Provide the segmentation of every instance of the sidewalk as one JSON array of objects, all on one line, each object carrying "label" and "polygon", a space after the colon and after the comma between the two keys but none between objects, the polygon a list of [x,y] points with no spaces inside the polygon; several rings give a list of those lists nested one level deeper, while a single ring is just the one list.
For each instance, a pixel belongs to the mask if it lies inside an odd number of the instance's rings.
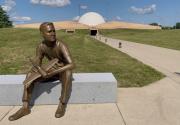
[{"label": "sidewalk", "polygon": [[163,79],[147,86],[140,88],[120,88],[119,93],[119,99],[118,97],[119,102],[118,105],[121,112],[126,123],[126,125],[180,125],[180,85],[176,83],[172,80],[167,77]]},{"label": "sidewalk", "polygon": [[[127,125],[180,125],[180,75],[175,74],[175,72],[180,72],[180,51],[169,49],[142,44],[136,43],[115,39],[105,37],[101,36],[97,36],[96,39],[114,48],[127,54],[165,74],[167,77],[161,80],[144,87],[140,88],[120,88],[119,93],[119,101],[118,105],[121,112],[123,116],[124,120]],[[122,48],[119,48],[119,42],[123,43],[122,44]]]},{"label": "sidewalk", "polygon": [[[150,66],[163,73],[168,77],[174,80],[178,83],[180,83],[180,75],[175,74],[175,72],[180,73],[180,51],[159,47],[148,45],[131,42],[122,40],[114,39],[106,37],[100,36],[98,36],[95,38],[103,43],[108,45],[131,56],[131,57],[135,58],[140,61]],[[118,45],[120,41],[122,44],[122,48],[119,48]],[[106,42],[105,43],[105,38],[108,41]]]},{"label": "sidewalk", "polygon": [[21,106],[0,106],[0,125],[39,125],[43,124],[44,125],[125,125],[121,113],[120,113],[118,105],[114,103],[109,103],[105,104],[68,104],[67,110],[65,116],[61,118],[57,119],[54,115],[57,107],[57,105],[44,105],[34,106],[31,111],[31,114],[28,115],[18,120],[14,121],[13,122],[8,120],[8,117],[17,111],[20,107]]},{"label": "sidewalk", "polygon": [[[67,110],[65,116],[57,119],[54,115],[57,107],[56,105],[48,105],[34,106],[31,111],[33,111],[28,115],[18,120],[14,121],[9,121],[8,118],[11,115],[20,108],[19,106],[11,107],[5,107],[1,106],[0,111],[1,120],[0,125],[102,125],[112,125],[110,124],[117,125],[124,125],[123,120],[119,111],[116,104],[69,104],[67,108]],[[9,113],[7,112],[10,111]],[[6,115],[5,117],[3,116]]]}]

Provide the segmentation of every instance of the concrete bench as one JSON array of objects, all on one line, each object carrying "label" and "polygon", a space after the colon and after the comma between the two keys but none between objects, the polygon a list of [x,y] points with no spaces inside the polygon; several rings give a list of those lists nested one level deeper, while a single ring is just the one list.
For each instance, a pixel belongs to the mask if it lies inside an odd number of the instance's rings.
[{"label": "concrete bench", "polygon": [[[74,79],[72,85],[72,91],[69,103],[77,103],[75,104],[82,103],[114,103],[116,102],[117,92],[117,82],[112,73],[74,73],[73,76]],[[22,103],[23,88],[23,84],[22,83],[25,78],[25,75],[0,75],[0,105],[21,105]],[[55,81],[55,82],[39,84],[35,84],[35,86],[32,97],[31,103],[34,104],[58,104],[61,91],[61,84],[59,84],[59,81]]]}]

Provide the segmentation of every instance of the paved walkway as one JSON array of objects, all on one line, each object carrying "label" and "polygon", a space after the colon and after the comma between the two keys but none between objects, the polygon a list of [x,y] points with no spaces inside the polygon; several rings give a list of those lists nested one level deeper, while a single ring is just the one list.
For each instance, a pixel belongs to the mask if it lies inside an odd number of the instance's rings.
[{"label": "paved walkway", "polygon": [[[175,72],[180,72],[180,51],[147,45],[136,43],[125,41],[99,36],[95,38],[106,44],[118,50],[123,52],[140,61],[146,64],[151,66],[157,70],[165,74],[167,77],[148,86],[140,88],[119,88],[119,101],[118,105],[120,110],[127,125],[180,125],[180,75],[175,74]],[[122,48],[119,48],[119,42],[123,43],[122,44]]]},{"label": "paved walkway", "polygon": [[[180,83],[180,51],[170,49],[148,45],[131,42],[126,41],[122,40],[114,39],[106,37],[100,36],[95,37],[95,38],[108,45],[131,56],[131,57],[135,58],[140,61],[147,65],[151,66],[157,70],[163,73],[168,77],[174,80],[178,83]],[[122,48],[119,48],[119,42],[123,43],[122,44]],[[179,73],[179,75],[175,74],[178,73]]]},{"label": "paved walkway", "polygon": [[18,120],[14,121],[10,121],[9,122],[8,117],[20,108],[19,106],[0,106],[0,116],[1,122],[0,120],[0,125],[112,125],[125,125],[121,115],[118,109],[117,104],[69,104],[67,108],[67,110],[65,116],[57,119],[54,115],[57,107],[57,105],[48,105],[34,106],[31,111],[31,114],[28,115]]},{"label": "paved walkway", "polygon": [[[173,73],[176,72],[180,72],[180,52],[178,51],[166,49],[145,45],[122,41],[122,48],[119,49],[117,41],[119,40],[112,39],[108,39],[106,44],[110,45],[117,49],[124,52],[148,65],[149,65],[164,73],[167,77],[150,85],[144,87],[138,88],[118,88],[118,102],[115,104],[69,104],[67,110],[66,115],[60,119],[56,119],[54,116],[55,110],[56,112],[57,105],[51,105],[33,106],[31,114],[13,122],[8,121],[8,117],[20,108],[17,106],[0,106],[0,125],[38,125],[42,124],[47,125],[107,125],[180,125],[180,87],[179,76]],[[105,43],[105,38],[101,37],[102,42]]]}]

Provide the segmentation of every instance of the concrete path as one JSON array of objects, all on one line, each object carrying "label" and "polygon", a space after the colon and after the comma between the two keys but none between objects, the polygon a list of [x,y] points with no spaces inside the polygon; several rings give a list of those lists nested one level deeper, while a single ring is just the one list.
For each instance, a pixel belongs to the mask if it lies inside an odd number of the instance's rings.
[{"label": "concrete path", "polygon": [[8,117],[17,111],[20,107],[18,106],[13,107],[1,106],[0,109],[1,115],[0,113],[1,122],[0,120],[0,125],[112,125],[125,125],[121,114],[119,111],[117,104],[115,104],[111,103],[112,104],[70,104],[68,105],[66,113],[64,117],[58,119],[54,117],[55,111],[56,111],[57,105],[48,105],[34,106],[31,111],[31,114],[28,115],[18,120],[14,121],[13,122],[8,120]]},{"label": "concrete path", "polygon": [[[69,105],[68,106],[67,111],[64,117],[58,119],[54,117],[54,114],[56,110],[57,106],[58,105],[54,105],[34,106],[32,109],[32,113],[18,120],[11,122],[8,119],[9,115],[13,114],[16,110],[17,111],[20,107],[17,106],[12,109],[13,108],[8,108],[12,110],[1,120],[0,125],[102,125],[111,125],[109,124],[118,125],[124,125],[123,119],[122,118],[120,114],[116,104],[82,104],[74,105],[76,104],[71,104]],[[8,107],[4,107],[5,109]]]},{"label": "concrete path", "polygon": [[163,79],[147,86],[140,88],[121,88],[119,89],[118,106],[123,116],[126,125],[180,125],[180,85],[176,83],[171,79],[167,77]]},{"label": "concrete path", "polygon": [[[146,64],[151,66],[157,70],[165,74],[167,77],[161,80],[147,86],[140,88],[120,88],[119,91],[118,106],[121,112],[124,119],[126,125],[180,125],[180,75],[175,74],[175,72],[180,72],[180,51],[174,50],[158,47],[147,45],[136,43],[109,38],[101,36],[94,37],[104,43],[118,50],[123,52],[140,61]],[[123,43],[122,44],[122,48],[119,48],[119,42]]]},{"label": "concrete path", "polygon": [[[101,36],[97,36],[96,39],[118,50],[123,52],[140,61],[150,66],[163,73],[168,77],[174,80],[178,83],[180,83],[180,75],[178,75],[174,72],[176,72],[180,74],[180,51],[170,49],[148,45],[131,42],[126,41],[122,40],[114,39],[106,37]],[[122,44],[122,48],[119,48],[119,42],[123,43]]]}]

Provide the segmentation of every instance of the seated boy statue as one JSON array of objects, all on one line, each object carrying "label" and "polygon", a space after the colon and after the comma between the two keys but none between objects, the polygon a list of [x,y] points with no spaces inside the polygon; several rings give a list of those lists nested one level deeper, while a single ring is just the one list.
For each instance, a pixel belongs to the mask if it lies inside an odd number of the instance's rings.
[{"label": "seated boy statue", "polygon": [[[43,40],[37,47],[36,52],[36,56],[34,60],[34,66],[29,73],[28,73],[24,82],[24,89],[22,101],[23,101],[23,105],[16,113],[9,117],[10,122],[11,121],[16,120],[26,115],[30,114],[31,110],[30,109],[30,102],[33,88],[35,83],[42,82],[51,80],[60,80],[62,84],[61,96],[60,96],[59,100],[59,104],[57,109],[55,113],[55,117],[58,118],[62,117],[65,113],[67,104],[71,93],[72,81],[72,69],[74,68],[74,64],[71,57],[70,53],[67,47],[62,41],[58,41],[56,38],[56,32],[53,23],[49,22],[45,22],[40,25],[40,32],[43,38]],[[45,56],[46,57],[52,65],[44,67],[42,65],[42,60]]]}]

